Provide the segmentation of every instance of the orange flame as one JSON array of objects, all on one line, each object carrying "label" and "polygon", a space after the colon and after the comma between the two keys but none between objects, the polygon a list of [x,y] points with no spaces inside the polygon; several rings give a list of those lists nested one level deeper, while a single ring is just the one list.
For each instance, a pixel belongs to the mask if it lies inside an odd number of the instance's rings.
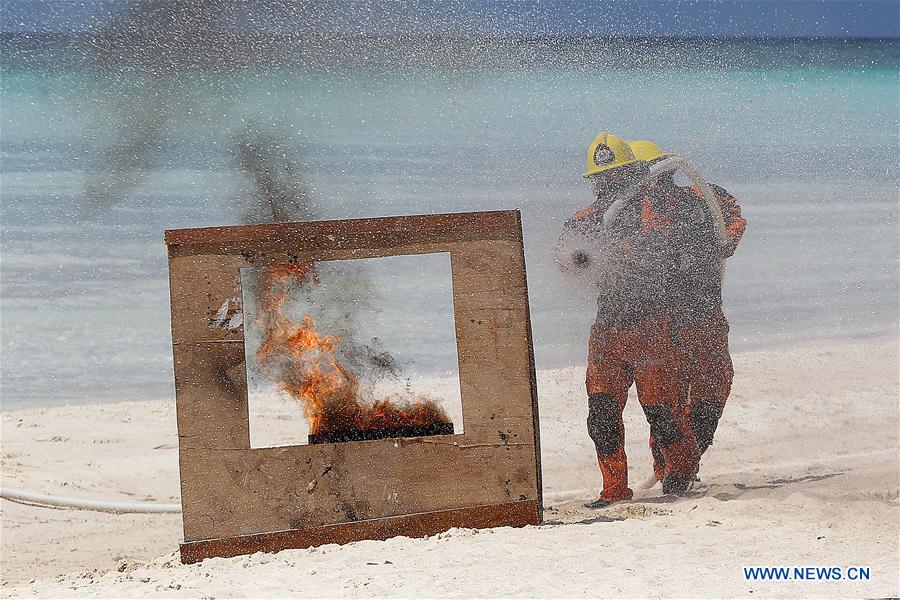
[{"label": "orange flame", "polygon": [[336,350],[341,341],[339,336],[322,335],[316,330],[311,314],[306,314],[299,324],[283,310],[292,286],[318,285],[318,278],[313,263],[289,263],[268,267],[262,288],[260,325],[263,331],[263,341],[255,356],[262,371],[275,377],[279,391],[287,393],[304,406],[312,434],[401,428],[451,422],[441,407],[433,401],[414,395],[413,401],[399,404],[388,397],[370,403],[361,398],[358,380],[337,358]]}]

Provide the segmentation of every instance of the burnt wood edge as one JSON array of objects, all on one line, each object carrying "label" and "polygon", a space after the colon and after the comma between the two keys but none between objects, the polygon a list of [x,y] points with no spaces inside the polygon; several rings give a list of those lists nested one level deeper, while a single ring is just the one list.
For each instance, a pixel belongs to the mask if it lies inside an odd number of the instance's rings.
[{"label": "burnt wood edge", "polygon": [[287,549],[297,549],[333,543],[342,544],[369,539],[382,540],[397,536],[425,537],[437,534],[454,527],[466,528],[517,527],[541,524],[540,504],[533,499],[508,503],[470,507],[359,521],[310,528],[187,542],[180,544],[181,563],[188,564],[214,557],[231,557],[258,552],[276,552]]},{"label": "burnt wood edge", "polygon": [[384,439],[411,438],[448,435],[454,435],[454,423],[435,422],[430,424],[420,425],[413,425],[402,427],[388,427],[373,429],[360,429],[337,431],[328,431],[317,433],[308,434],[308,445],[340,443],[359,441],[368,441]]},{"label": "burnt wood edge", "polygon": [[341,237],[381,238],[379,246],[402,245],[410,238],[413,244],[428,241],[434,243],[497,238],[506,239],[515,229],[517,211],[508,210],[365,218],[355,219],[309,221],[168,230],[164,233],[167,246],[201,246],[211,244],[221,244],[226,246],[268,242],[274,238],[289,239],[315,240],[314,245],[321,248],[345,248],[353,246],[339,243]]},{"label": "burnt wood edge", "polygon": [[537,391],[535,362],[527,281],[527,272],[524,249],[524,239],[522,231],[521,214],[519,210],[515,210],[516,224],[519,240],[519,250],[522,262],[522,273],[524,292],[524,304],[526,327],[526,332],[529,366],[529,381],[531,393],[535,458],[537,495],[538,499],[537,503],[540,519],[543,520],[543,499],[539,412]]}]

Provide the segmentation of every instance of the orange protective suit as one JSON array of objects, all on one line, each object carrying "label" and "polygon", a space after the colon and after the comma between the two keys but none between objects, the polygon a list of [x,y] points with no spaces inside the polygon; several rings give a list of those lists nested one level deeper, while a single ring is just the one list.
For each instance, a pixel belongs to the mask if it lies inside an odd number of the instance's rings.
[{"label": "orange protective suit", "polygon": [[699,461],[697,443],[680,399],[680,367],[670,322],[672,291],[677,279],[679,253],[672,237],[677,229],[677,216],[672,211],[676,204],[646,194],[627,205],[608,229],[618,244],[607,250],[607,259],[618,266],[608,281],[600,282],[597,319],[591,331],[586,379],[589,407],[587,427],[595,446],[603,481],[600,501],[613,502],[630,498],[622,416],[629,388],[634,382],[658,452],[662,458],[660,471],[665,483],[689,482],[696,473]]},{"label": "orange protective suit", "polygon": [[671,475],[689,480],[695,475],[699,458],[696,442],[684,411],[678,410],[679,386],[679,368],[668,322],[664,316],[656,316],[636,322],[609,327],[597,322],[592,328],[589,344],[589,355],[586,384],[589,401],[588,432],[594,442],[603,481],[602,499],[613,502],[632,498],[632,491],[628,485],[627,459],[624,448],[624,427],[622,417],[630,386],[636,382],[639,400],[651,429],[656,448],[664,460],[661,476]]},{"label": "orange protective suit", "polygon": [[[678,223],[684,230],[675,236],[677,249],[688,261],[674,285],[674,297],[671,321],[680,370],[679,404],[691,425],[701,456],[711,444],[731,388],[733,377],[733,368],[728,346],[729,325],[722,311],[720,260],[732,256],[737,247],[747,225],[736,199],[721,187],[712,185],[722,212],[728,242],[723,250],[715,246],[709,218],[697,187],[676,189],[682,209],[690,215],[679,218]],[[650,444],[654,459],[654,469],[657,479],[663,479],[665,459],[651,437]],[[672,186],[661,185],[654,192],[666,196],[673,195]]]}]

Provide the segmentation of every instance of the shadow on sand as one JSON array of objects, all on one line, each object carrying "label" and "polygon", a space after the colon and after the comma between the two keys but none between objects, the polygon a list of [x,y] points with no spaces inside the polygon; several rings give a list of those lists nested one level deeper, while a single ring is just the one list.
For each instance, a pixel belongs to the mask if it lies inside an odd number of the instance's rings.
[{"label": "shadow on sand", "polygon": [[671,515],[674,511],[666,506],[685,501],[709,497],[722,501],[730,501],[765,490],[774,490],[799,486],[844,475],[846,471],[833,472],[767,480],[763,483],[755,484],[736,483],[707,485],[699,481],[692,490],[683,495],[663,495],[637,498],[616,503],[603,509],[592,509],[584,507],[581,500],[574,500],[547,510],[549,519],[543,523],[551,526],[569,524],[589,524],[620,521],[633,518]]}]

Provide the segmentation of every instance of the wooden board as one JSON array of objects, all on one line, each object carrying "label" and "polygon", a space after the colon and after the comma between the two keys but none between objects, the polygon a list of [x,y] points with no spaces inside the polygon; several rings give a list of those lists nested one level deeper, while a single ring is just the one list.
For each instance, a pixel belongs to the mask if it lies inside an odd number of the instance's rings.
[{"label": "wooden board", "polygon": [[258,251],[265,253],[280,248],[289,248],[295,251],[310,251],[317,252],[342,249],[379,248],[385,249],[403,245],[498,239],[521,240],[521,232],[516,232],[518,211],[487,211],[479,212],[356,219],[187,229],[166,231],[165,240],[171,251],[180,247],[188,250],[224,254]]},{"label": "wooden board", "polygon": [[453,527],[466,528],[481,528],[503,526],[519,527],[540,524],[540,505],[532,500],[492,505],[416,514],[318,527],[220,539],[195,541],[182,544],[180,550],[182,563],[188,564],[212,557],[230,557],[257,552],[276,552],[286,549],[304,548],[331,543],[341,544],[368,539],[381,540],[396,536],[425,537],[445,531]]},{"label": "wooden board", "polygon": [[[517,211],[278,224],[169,231],[165,234],[169,247],[174,359],[179,436],[184,534],[186,542],[289,531],[309,531],[328,526],[522,502],[533,502],[540,522],[541,494],[536,389],[520,218]],[[254,449],[250,446],[242,327],[220,316],[240,313],[241,291],[238,270],[296,260],[321,261],[448,251],[450,258],[464,433],[455,435]]]}]

